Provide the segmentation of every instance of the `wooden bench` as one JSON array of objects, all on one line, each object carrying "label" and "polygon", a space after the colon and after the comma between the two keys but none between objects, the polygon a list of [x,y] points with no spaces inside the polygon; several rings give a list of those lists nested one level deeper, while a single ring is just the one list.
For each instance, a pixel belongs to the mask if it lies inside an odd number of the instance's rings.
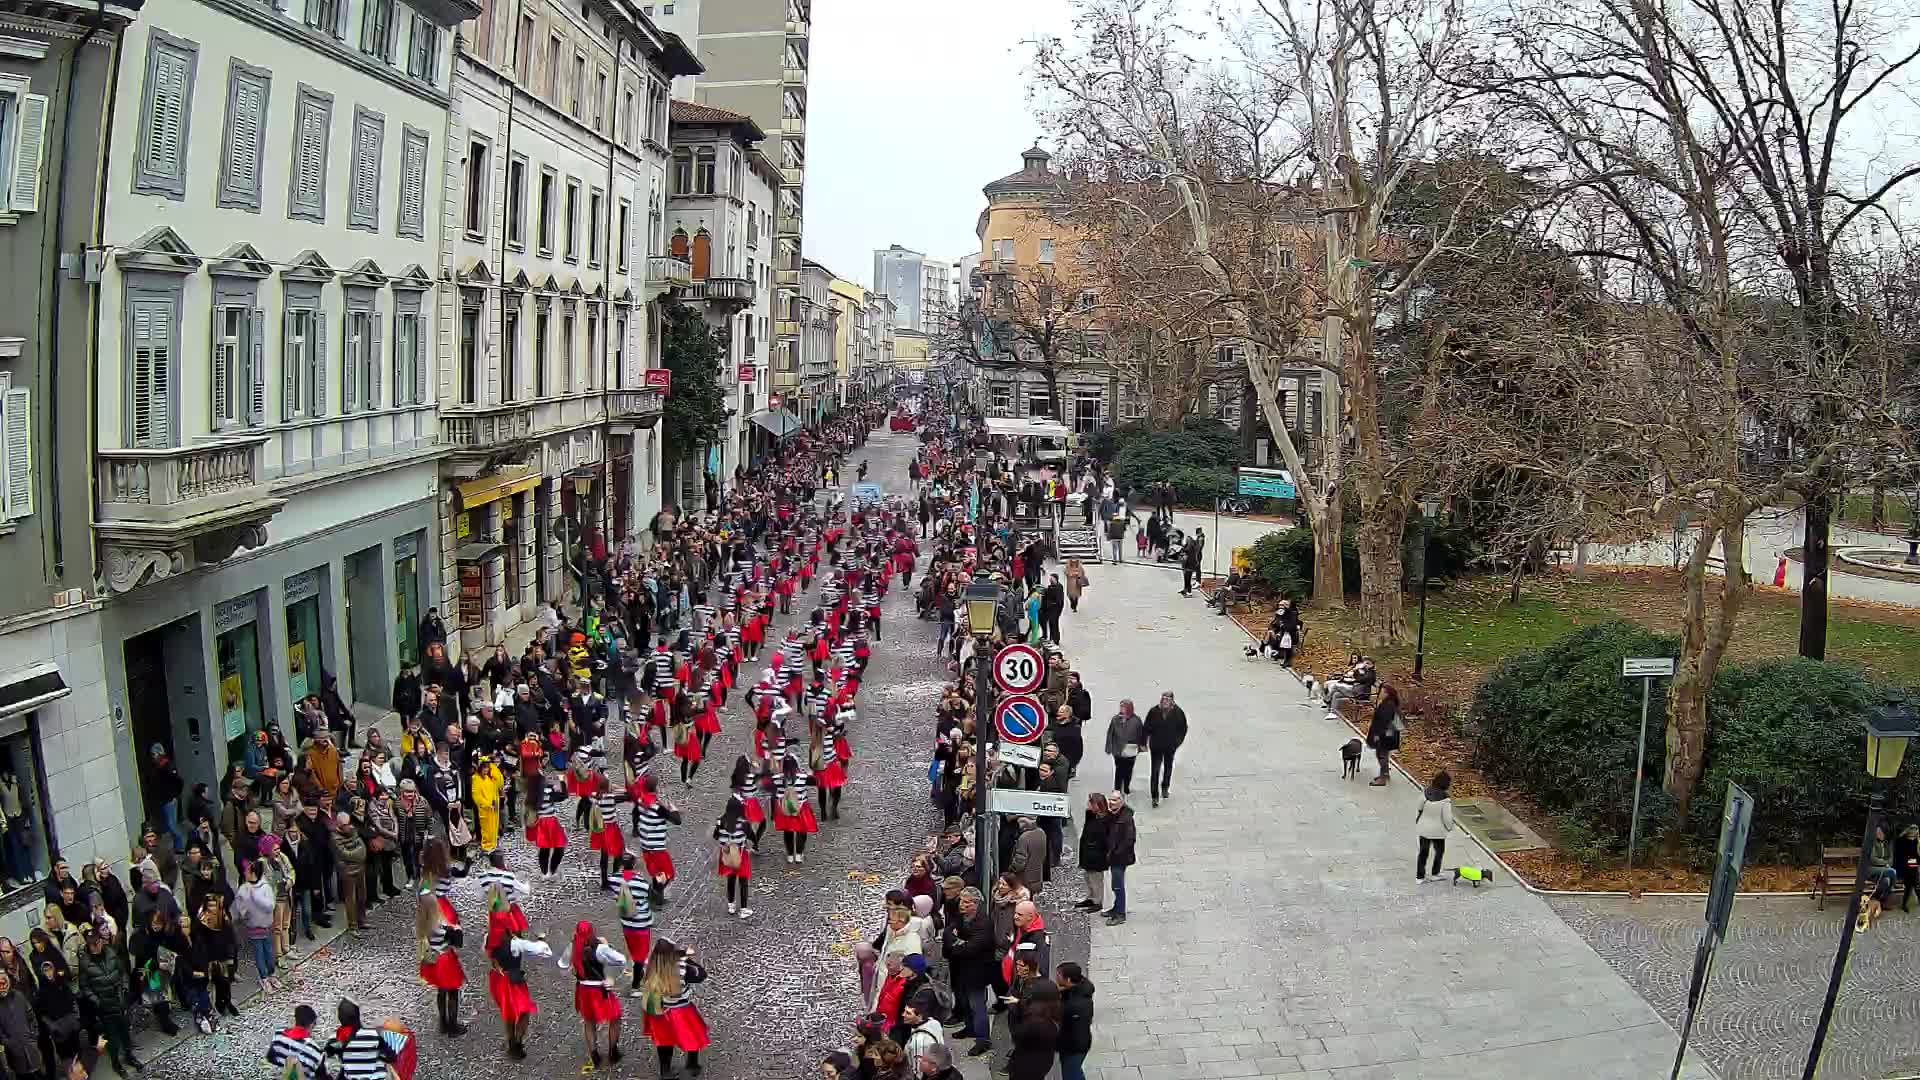
[{"label": "wooden bench", "polygon": [[1830,847],[1823,849],[1821,864],[1817,872],[1811,894],[1816,901],[1816,910],[1823,910],[1828,894],[1837,891],[1844,896],[1858,886],[1858,865],[1861,849],[1857,847]]}]

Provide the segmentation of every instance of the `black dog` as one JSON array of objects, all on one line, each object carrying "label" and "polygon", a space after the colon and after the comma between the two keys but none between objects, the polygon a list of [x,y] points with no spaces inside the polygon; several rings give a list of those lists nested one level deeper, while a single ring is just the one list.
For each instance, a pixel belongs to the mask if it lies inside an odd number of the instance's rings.
[{"label": "black dog", "polygon": [[1364,744],[1361,739],[1356,737],[1343,744],[1341,751],[1343,762],[1343,779],[1357,779],[1359,763],[1361,758]]}]

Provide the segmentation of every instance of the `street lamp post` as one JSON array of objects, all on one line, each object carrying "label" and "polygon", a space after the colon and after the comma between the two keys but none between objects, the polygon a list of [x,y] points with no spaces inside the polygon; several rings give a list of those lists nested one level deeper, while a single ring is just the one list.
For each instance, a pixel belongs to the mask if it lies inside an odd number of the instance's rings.
[{"label": "street lamp post", "polygon": [[990,694],[992,683],[991,643],[1001,591],[1000,587],[985,577],[984,568],[976,564],[975,580],[967,586],[964,595],[968,627],[974,638],[975,710],[975,821],[976,867],[980,870],[979,885],[983,890],[988,889],[995,873],[995,831],[991,826],[988,751],[988,725],[992,722]]},{"label": "street lamp post", "polygon": [[1421,500],[1422,531],[1418,627],[1413,672],[1413,678],[1417,683],[1422,678],[1424,663],[1424,634],[1427,600],[1427,564],[1432,522],[1441,510],[1440,499],[1428,497]]},{"label": "street lamp post", "polygon": [[1874,833],[1884,806],[1886,789],[1899,772],[1909,740],[1920,735],[1920,713],[1905,701],[1890,701],[1874,709],[1867,718],[1866,766],[1870,781],[1869,805],[1853,888],[1825,998],[1803,1074],[1803,1080],[1815,1080],[1840,989],[1844,981],[1868,875]]}]

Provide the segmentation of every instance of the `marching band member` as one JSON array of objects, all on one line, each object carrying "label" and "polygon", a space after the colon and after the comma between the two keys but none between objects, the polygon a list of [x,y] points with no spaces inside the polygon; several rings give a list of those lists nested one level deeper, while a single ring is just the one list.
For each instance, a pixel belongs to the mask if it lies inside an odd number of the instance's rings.
[{"label": "marching band member", "polygon": [[575,980],[574,1006],[581,1018],[589,1060],[582,1068],[583,1073],[597,1070],[602,1061],[597,1037],[598,1027],[604,1024],[607,1029],[608,1062],[618,1064],[622,1057],[619,1045],[621,1014],[619,1001],[608,984],[607,967],[627,964],[627,957],[610,947],[604,938],[596,936],[591,922],[582,920],[577,923],[569,958],[561,960],[561,967],[570,968]]}]

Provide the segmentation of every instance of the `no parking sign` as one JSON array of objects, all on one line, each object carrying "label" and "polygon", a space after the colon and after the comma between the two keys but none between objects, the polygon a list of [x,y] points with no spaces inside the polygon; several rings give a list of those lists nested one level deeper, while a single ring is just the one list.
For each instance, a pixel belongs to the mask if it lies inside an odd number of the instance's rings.
[{"label": "no parking sign", "polygon": [[1010,743],[1025,744],[1037,742],[1047,726],[1044,706],[1037,698],[1029,694],[1016,694],[1003,699],[995,708],[996,725],[1002,737]]}]

